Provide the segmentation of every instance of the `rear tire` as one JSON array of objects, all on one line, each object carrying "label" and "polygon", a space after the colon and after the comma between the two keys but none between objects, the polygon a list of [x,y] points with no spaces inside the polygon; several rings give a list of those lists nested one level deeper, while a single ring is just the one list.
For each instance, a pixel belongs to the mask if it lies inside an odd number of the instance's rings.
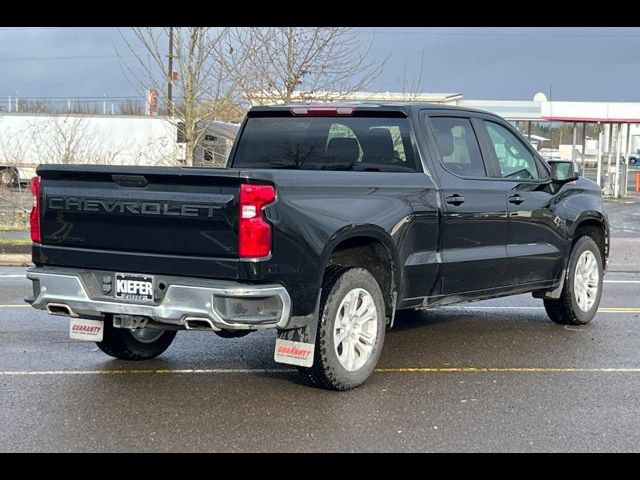
[{"label": "rear tire", "polygon": [[[113,327],[112,319],[105,319],[103,342],[95,342],[99,349],[108,355],[118,359],[136,361],[145,360],[157,357],[165,351],[171,344],[177,333],[175,330],[160,330],[161,333],[156,339],[154,335],[149,336],[152,340],[141,341],[135,337],[130,329]],[[149,328],[141,329],[150,333],[154,333]]]},{"label": "rear tire", "polygon": [[320,307],[320,317],[315,348],[314,364],[311,368],[298,367],[301,374],[311,385],[332,390],[346,390],[354,388],[364,383],[372,373],[379,360],[384,340],[385,328],[385,307],[382,293],[377,282],[371,273],[363,268],[354,268],[348,269],[332,267],[325,276],[323,284],[323,296]]},{"label": "rear tire", "polygon": [[561,295],[559,299],[544,299],[545,309],[550,319],[557,324],[568,325],[583,325],[589,323],[594,317],[597,312],[601,297],[603,277],[603,263],[600,251],[594,240],[588,236],[581,236],[574,244],[569,261],[567,274]]},{"label": "rear tire", "polygon": [[17,171],[13,168],[5,168],[0,171],[0,185],[7,187],[13,187],[18,185],[19,180]]}]

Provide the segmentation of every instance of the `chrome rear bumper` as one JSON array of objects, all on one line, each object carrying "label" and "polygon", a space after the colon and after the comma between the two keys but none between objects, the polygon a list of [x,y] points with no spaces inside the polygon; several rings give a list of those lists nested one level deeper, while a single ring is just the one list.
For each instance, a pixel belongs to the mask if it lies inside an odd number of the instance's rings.
[{"label": "chrome rear bumper", "polygon": [[[100,288],[101,283],[114,272],[92,271],[50,267],[36,267],[27,271],[27,278],[33,281],[33,296],[24,300],[37,309],[47,310],[50,314],[77,317],[99,318],[107,314],[144,317],[154,322],[189,328],[189,324],[210,325],[213,330],[285,328],[289,320],[291,311],[291,300],[287,291],[282,285],[251,285],[230,281],[209,280],[167,276],[155,276],[165,287],[162,292],[157,292],[159,298],[153,303],[122,302],[104,293]],[[269,306],[269,311],[260,311],[261,304]],[[237,312],[251,312],[243,315]]]}]

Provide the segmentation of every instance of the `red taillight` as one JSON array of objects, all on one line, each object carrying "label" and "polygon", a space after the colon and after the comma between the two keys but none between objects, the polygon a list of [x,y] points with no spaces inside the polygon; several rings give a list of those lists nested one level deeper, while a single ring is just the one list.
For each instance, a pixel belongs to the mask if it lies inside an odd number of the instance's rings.
[{"label": "red taillight", "polygon": [[333,107],[323,106],[316,107],[310,106],[297,106],[295,107],[290,107],[290,111],[292,115],[328,116],[345,115],[352,115],[355,109],[352,107],[339,107],[331,106]]},{"label": "red taillight", "polygon": [[265,257],[269,255],[271,251],[271,225],[265,220],[262,208],[275,200],[275,190],[273,186],[267,185],[242,184],[240,191],[239,232],[239,258],[254,258]]},{"label": "red taillight", "polygon": [[40,190],[41,180],[39,176],[36,176],[32,178],[30,187],[33,197],[33,206],[30,215],[30,223],[31,239],[33,243],[41,243],[40,216]]}]

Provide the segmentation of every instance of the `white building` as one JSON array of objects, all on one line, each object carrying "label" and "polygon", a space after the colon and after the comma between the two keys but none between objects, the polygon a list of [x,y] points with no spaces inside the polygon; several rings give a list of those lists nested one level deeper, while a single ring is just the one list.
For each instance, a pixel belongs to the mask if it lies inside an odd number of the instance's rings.
[{"label": "white building", "polygon": [[[532,100],[479,100],[465,99],[461,93],[413,93],[391,92],[354,92],[349,94],[334,94],[335,101],[410,102],[426,102],[485,110],[499,115],[512,122],[549,122],[573,123],[576,141],[569,146],[568,154],[573,155],[572,159],[579,161],[587,161],[582,155],[582,148],[575,148],[582,143],[582,124],[598,123],[604,126],[603,145],[599,147],[601,152],[611,155],[624,156],[640,148],[640,102],[583,102],[549,101],[543,93],[537,93]],[[309,98],[308,94],[297,92],[293,99]],[[524,129],[523,134],[531,135],[532,145],[534,139],[529,127]],[[331,97],[330,92],[319,92],[322,98]],[[541,143],[537,141],[537,148],[545,148]],[[585,157],[589,156],[589,147],[586,148]]]}]

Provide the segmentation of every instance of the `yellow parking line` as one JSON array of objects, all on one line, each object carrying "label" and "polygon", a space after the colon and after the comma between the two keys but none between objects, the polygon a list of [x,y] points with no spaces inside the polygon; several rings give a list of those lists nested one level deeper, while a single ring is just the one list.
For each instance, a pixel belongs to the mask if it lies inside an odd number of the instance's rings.
[{"label": "yellow parking line", "polygon": [[489,373],[493,372],[522,373],[578,373],[582,372],[603,373],[640,373],[640,367],[623,368],[609,367],[603,368],[589,367],[585,368],[579,367],[402,367],[398,368],[379,368],[374,371],[384,373]]},{"label": "yellow parking line", "polygon": [[601,307],[598,309],[598,313],[640,313],[640,308],[636,307]]},{"label": "yellow parking line", "polygon": [[[437,311],[439,307],[444,310],[455,311],[499,311],[503,312],[514,311],[543,311],[545,307],[539,306],[485,306],[451,305],[450,306],[436,307],[428,311]],[[600,307],[597,313],[640,313],[640,307]]]},{"label": "yellow parking line", "polygon": [[295,370],[291,369],[282,368],[266,369],[224,369],[129,369],[97,370],[60,370],[38,371],[0,371],[0,376],[51,376],[74,375],[137,375],[160,374],[217,374],[238,373],[242,374],[251,373],[270,373],[291,372]]}]

